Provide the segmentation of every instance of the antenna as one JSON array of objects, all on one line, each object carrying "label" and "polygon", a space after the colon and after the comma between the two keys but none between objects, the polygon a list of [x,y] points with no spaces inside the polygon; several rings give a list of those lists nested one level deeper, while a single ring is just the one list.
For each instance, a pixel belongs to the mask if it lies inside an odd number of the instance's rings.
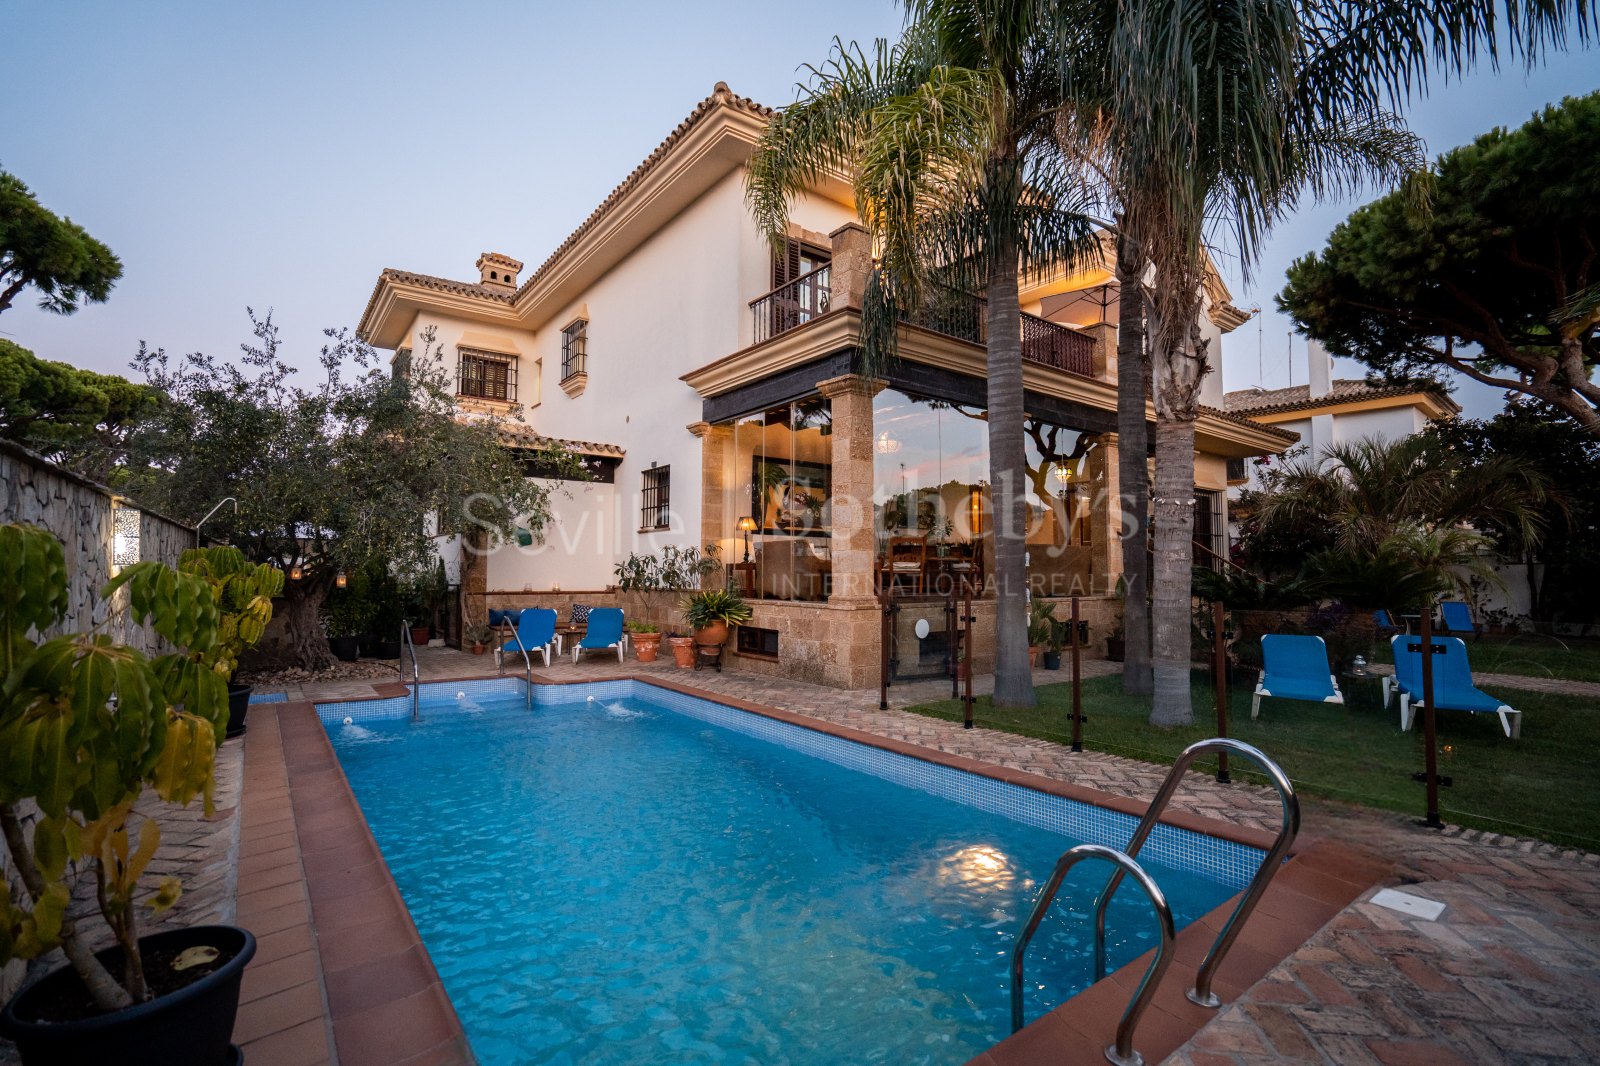
[{"label": "antenna", "polygon": [[1289,386],[1292,387],[1293,383],[1293,354],[1292,347],[1293,331],[1287,332],[1288,353],[1287,357]]},{"label": "antenna", "polygon": [[1248,310],[1257,318],[1258,324],[1258,385],[1264,389],[1264,319],[1261,315],[1261,307],[1257,306]]}]

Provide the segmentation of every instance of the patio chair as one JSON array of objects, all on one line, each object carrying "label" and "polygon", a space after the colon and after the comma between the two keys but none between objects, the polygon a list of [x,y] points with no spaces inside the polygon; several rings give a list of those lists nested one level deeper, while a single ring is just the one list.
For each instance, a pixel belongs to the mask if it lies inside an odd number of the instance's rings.
[{"label": "patio chair", "polygon": [[619,608],[592,608],[588,614],[588,629],[583,639],[573,646],[574,664],[578,664],[582,650],[597,650],[615,648],[619,662],[624,661],[626,638],[624,631],[624,612]]},{"label": "patio chair", "polygon": [[1445,629],[1452,633],[1460,633],[1473,632],[1476,640],[1481,634],[1481,630],[1473,621],[1469,606],[1463,601],[1448,601],[1440,604],[1441,619]]},{"label": "patio chair", "polygon": [[925,536],[902,536],[889,538],[888,555],[882,569],[887,585],[897,585],[904,581],[910,583],[914,595],[922,592],[927,546]]},{"label": "patio chair", "polygon": [[1379,609],[1372,613],[1379,636],[1400,633],[1404,631],[1404,627],[1394,623],[1388,610]]},{"label": "patio chair", "polygon": [[562,637],[555,632],[558,614],[554,609],[524,609],[520,613],[515,640],[506,640],[502,647],[502,652],[515,649],[518,643],[531,655],[537,652],[542,653],[546,668],[550,666],[552,646],[558,658],[562,653]]},{"label": "patio chair", "polygon": [[1260,703],[1262,696],[1344,704],[1344,698],[1330,669],[1325,642],[1318,636],[1267,634],[1261,638],[1264,667],[1253,696],[1251,719],[1258,718]]},{"label": "patio chair", "polygon": [[[1433,642],[1444,647],[1444,654],[1436,654],[1434,676],[1435,710],[1457,710],[1498,715],[1504,732],[1509,739],[1520,739],[1522,713],[1477,689],[1473,683],[1466,645],[1456,637],[1435,637]],[[1410,730],[1417,708],[1422,706],[1421,641],[1413,637],[1396,636],[1390,640],[1396,669],[1392,686],[1390,678],[1384,678],[1384,706],[1388,706],[1392,693],[1398,692],[1400,699],[1400,718],[1402,730]]]}]

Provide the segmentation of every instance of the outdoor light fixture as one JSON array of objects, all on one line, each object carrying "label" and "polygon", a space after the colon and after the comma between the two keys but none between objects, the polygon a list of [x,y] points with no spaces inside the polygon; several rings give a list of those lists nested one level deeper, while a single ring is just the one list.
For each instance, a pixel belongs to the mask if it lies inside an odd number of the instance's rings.
[{"label": "outdoor light fixture", "polygon": [[560,587],[558,583],[552,581],[551,590],[552,593],[560,593]]},{"label": "outdoor light fixture", "polygon": [[341,589],[347,587],[347,576],[343,571],[337,573],[336,578],[336,586]]},{"label": "outdoor light fixture", "polygon": [[875,443],[876,450],[881,453],[891,453],[899,451],[902,443],[890,435],[887,430],[877,435]]},{"label": "outdoor light fixture", "polygon": [[112,563],[119,568],[140,563],[141,520],[142,516],[139,510],[128,508],[117,508],[113,513],[113,552]]},{"label": "outdoor light fixture", "polygon": [[753,518],[749,516],[744,516],[739,519],[737,526],[744,534],[744,563],[750,562],[750,544],[749,533],[757,528],[756,524]]},{"label": "outdoor light fixture", "polygon": [[303,575],[302,568],[297,565],[291,567],[289,575],[291,580],[297,581],[302,579]]}]

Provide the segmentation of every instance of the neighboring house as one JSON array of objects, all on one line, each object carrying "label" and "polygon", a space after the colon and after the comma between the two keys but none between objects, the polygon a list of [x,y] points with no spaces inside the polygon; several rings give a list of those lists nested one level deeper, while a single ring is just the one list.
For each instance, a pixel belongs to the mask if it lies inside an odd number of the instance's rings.
[{"label": "neighboring house", "polygon": [[[1225,393],[1226,412],[1298,434],[1308,456],[1323,455],[1330,446],[1369,438],[1388,441],[1421,432],[1432,419],[1456,417],[1462,408],[1443,391],[1407,386],[1375,386],[1363,380],[1332,379],[1332,361],[1319,342],[1308,343],[1309,384],[1274,390],[1255,388]],[[1229,463],[1228,484],[1237,487],[1256,487],[1258,483],[1254,466],[1241,459]]]},{"label": "neighboring house", "polygon": [[[901,326],[898,364],[879,381],[859,376],[856,343],[870,248],[844,181],[823,182],[793,204],[788,240],[775,255],[743,202],[746,161],[771,112],[720,85],[542,266],[523,279],[523,263],[496,253],[479,257],[477,282],[451,281],[398,270],[383,270],[358,329],[373,345],[415,358],[429,328],[454,367],[462,407],[510,414],[513,435],[533,447],[553,438],[586,455],[598,480],[566,485],[544,545],[509,545],[460,557],[463,610],[476,623],[486,607],[551,602],[549,589],[603,596],[618,562],[669,545],[711,545],[756,609],[739,634],[734,665],[852,689],[878,684],[881,618],[876,592],[890,578],[907,594],[976,589],[976,669],[992,660],[992,609],[982,602],[992,558],[983,299],[955,293]],[[1028,460],[1030,582],[1039,594],[1111,596],[1121,571],[1116,449],[1115,327],[1081,314],[1085,300],[1106,307],[1107,270],[1100,269],[1023,284]],[[1227,460],[1285,450],[1294,434],[1224,412],[1221,381],[1209,378],[1196,434],[1197,509],[1222,552]],[[932,609],[933,634],[916,638],[909,611],[892,639],[900,677],[943,663],[943,614]],[[1245,319],[1215,277],[1208,284],[1207,337],[1214,342]]]}]

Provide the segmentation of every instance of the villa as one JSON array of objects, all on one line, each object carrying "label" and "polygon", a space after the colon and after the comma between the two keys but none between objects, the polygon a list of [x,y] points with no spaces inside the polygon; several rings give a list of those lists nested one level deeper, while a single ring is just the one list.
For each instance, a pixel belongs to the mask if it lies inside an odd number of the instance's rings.
[{"label": "villa", "polygon": [[[771,111],[720,84],[537,270],[498,252],[479,257],[477,281],[455,281],[394,269],[383,270],[360,321],[359,332],[403,369],[430,337],[453,370],[462,408],[507,416],[510,438],[533,448],[554,440],[584,456],[593,479],[567,485],[544,543],[508,544],[489,551],[454,537],[444,550],[461,583],[463,614],[481,623],[488,608],[603,601],[619,562],[667,546],[714,546],[728,578],[753,602],[755,617],[739,631],[732,666],[848,689],[876,685],[880,658],[878,595],[887,574],[914,597],[975,593],[975,668],[992,663],[992,609],[981,599],[992,567],[983,298],[955,291],[900,326],[898,366],[881,381],[861,377],[855,352],[870,248],[845,181],[822,182],[792,205],[789,237],[778,255],[762,237],[744,201],[746,164]],[[1110,620],[1121,565],[1116,419],[1116,287],[1109,250],[1098,268],[1023,280],[1028,452],[1029,582],[1036,596],[1089,596],[1088,617]],[[1221,377],[1205,379],[1196,440],[1197,539],[1225,554],[1227,463],[1290,448],[1296,435],[1226,411]],[[1205,332],[1212,345],[1246,318],[1215,274],[1207,282]],[[943,653],[908,635],[918,659]]]}]

